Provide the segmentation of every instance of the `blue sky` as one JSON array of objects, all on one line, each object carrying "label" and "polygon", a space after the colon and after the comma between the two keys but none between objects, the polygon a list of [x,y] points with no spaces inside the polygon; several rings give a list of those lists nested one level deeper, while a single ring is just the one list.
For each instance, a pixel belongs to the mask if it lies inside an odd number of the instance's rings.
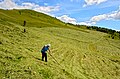
[{"label": "blue sky", "polygon": [[93,25],[101,27],[110,28],[110,29],[119,30],[120,32],[120,0],[0,0],[0,8],[3,9],[31,9],[40,12],[42,12],[51,16],[56,17],[62,21],[63,21],[67,23],[80,24],[89,25]]}]

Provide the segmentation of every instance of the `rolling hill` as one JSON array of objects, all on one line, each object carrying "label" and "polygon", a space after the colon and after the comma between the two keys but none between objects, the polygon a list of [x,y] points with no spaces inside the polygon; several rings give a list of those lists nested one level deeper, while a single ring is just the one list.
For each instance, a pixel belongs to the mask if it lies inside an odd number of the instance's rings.
[{"label": "rolling hill", "polygon": [[[0,13],[0,79],[119,79],[120,77],[120,40],[116,40],[108,38],[109,34],[101,32],[84,29],[78,28],[68,24],[66,24],[55,18],[47,15],[30,10],[2,10],[1,8]],[[49,53],[48,54],[48,62],[45,62],[41,60],[41,55],[40,50],[44,45],[50,43],[51,45],[51,55],[53,56],[52,58]],[[26,21],[26,25],[24,27],[24,21]],[[53,57],[57,60],[57,63],[53,58]],[[24,33],[24,29],[26,30]]]}]

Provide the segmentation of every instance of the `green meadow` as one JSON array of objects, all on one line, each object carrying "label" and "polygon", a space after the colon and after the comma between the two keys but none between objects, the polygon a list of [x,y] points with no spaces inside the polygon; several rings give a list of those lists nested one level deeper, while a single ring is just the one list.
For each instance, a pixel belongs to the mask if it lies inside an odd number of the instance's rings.
[{"label": "green meadow", "polygon": [[[119,40],[108,38],[109,34],[85,29],[78,28],[74,26],[67,24],[64,23],[54,17],[51,17],[42,13],[34,12],[36,11],[26,10],[2,10],[1,8],[0,13],[0,79],[120,79],[120,40]],[[45,62],[41,60],[41,53],[40,51],[43,46],[49,43],[51,44],[51,52],[50,52],[53,57],[52,58],[48,52],[47,56],[48,54],[48,62]],[[23,25],[24,21],[26,21],[26,25],[24,27]],[[56,58],[57,62],[53,59]]]}]

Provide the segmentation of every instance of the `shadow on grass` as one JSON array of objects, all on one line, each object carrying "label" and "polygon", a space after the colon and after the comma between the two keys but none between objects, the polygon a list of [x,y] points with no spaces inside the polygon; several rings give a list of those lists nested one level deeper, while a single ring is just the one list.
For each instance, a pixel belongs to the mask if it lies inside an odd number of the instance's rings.
[{"label": "shadow on grass", "polygon": [[41,60],[41,61],[43,60],[34,56],[31,56],[37,60]]},{"label": "shadow on grass", "polygon": [[37,60],[41,60],[41,61],[43,60],[39,58],[29,54],[30,56]]}]

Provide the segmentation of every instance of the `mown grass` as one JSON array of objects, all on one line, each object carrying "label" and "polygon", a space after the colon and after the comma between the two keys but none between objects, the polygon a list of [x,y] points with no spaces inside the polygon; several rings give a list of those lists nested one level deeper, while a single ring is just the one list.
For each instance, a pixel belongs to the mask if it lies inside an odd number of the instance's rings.
[{"label": "mown grass", "polygon": [[[10,10],[6,11],[1,11],[2,15],[0,15],[0,27],[0,79],[119,79],[120,77],[120,50],[119,45],[120,47],[120,41],[107,38],[107,34],[95,31],[83,30],[71,26],[67,26],[62,23],[58,20],[52,18],[43,14],[40,14],[33,11],[26,10],[22,10],[21,14],[20,15],[19,10],[15,10],[9,11]],[[48,43],[52,44],[51,45],[51,53],[53,57],[55,57],[58,62],[58,63],[48,54],[48,63],[41,61],[41,53],[39,52],[43,45],[47,44]],[[21,26],[24,18],[27,18],[27,24],[25,27]],[[49,18],[53,19],[48,23],[48,19],[43,19],[44,17]],[[37,18],[35,15],[41,15],[41,18]],[[19,15],[20,16],[22,17],[14,19],[16,18],[15,17]],[[26,29],[26,32],[24,32],[24,29]],[[10,17],[12,18],[7,18]],[[40,22],[38,21],[41,20]]]}]

